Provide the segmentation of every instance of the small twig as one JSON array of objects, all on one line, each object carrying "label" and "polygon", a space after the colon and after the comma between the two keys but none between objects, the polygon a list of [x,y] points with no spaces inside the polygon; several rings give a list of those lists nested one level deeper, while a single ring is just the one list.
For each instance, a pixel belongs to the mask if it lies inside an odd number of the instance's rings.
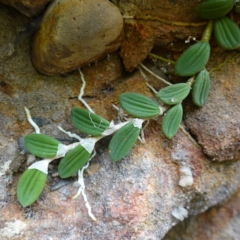
[{"label": "small twig", "polygon": [[149,73],[155,77],[163,82],[168,85],[173,85],[167,81],[154,73],[146,67],[141,63],[139,64],[140,66],[141,67]]},{"label": "small twig", "polygon": [[[139,70],[141,75],[144,79],[146,84],[148,87],[149,88],[151,89],[154,94],[155,94],[159,93],[154,89],[154,87],[149,84],[148,81],[147,77],[146,76],[142,70],[142,68],[140,67],[138,67],[138,71]],[[164,112],[166,108],[160,103],[159,104],[160,114],[158,115],[163,115],[163,111]]]},{"label": "small twig", "polygon": [[168,63],[175,64],[175,62],[171,60],[167,59],[155,54],[151,53],[149,53],[149,56],[160,60]]},{"label": "small twig", "polygon": [[84,90],[86,86],[86,82],[84,78],[84,76],[80,68],[78,68],[78,72],[79,71],[82,82],[82,86],[80,90],[79,97],[78,95],[78,100],[82,102],[85,107],[91,112],[94,113],[94,112],[91,108],[83,98]]},{"label": "small twig", "polygon": [[124,113],[123,109],[120,107],[115,106],[117,105],[112,104],[113,108],[117,110],[118,114],[118,120],[122,122],[122,121],[126,120],[128,115]]},{"label": "small twig", "polygon": [[30,112],[26,106],[24,108],[27,118],[28,121],[32,126],[35,130],[36,133],[39,134],[40,134],[40,128],[38,126],[32,119]]},{"label": "small twig", "polygon": [[139,20],[143,20],[158,21],[165,24],[177,26],[182,27],[187,27],[189,26],[198,27],[206,25],[207,22],[200,22],[196,23],[190,22],[184,22],[172,21],[158,17],[159,16],[146,15],[144,16],[135,16],[135,19]]},{"label": "small twig", "polygon": [[213,73],[212,72],[220,70],[221,68],[222,67],[226,64],[233,61],[238,57],[240,56],[240,53],[236,53],[238,54],[235,54],[232,58],[228,59],[222,63],[220,64],[215,68],[213,68],[209,70],[209,74]]},{"label": "small twig", "polygon": [[181,124],[179,127],[182,131],[187,137],[196,147],[201,148],[201,146],[197,143],[195,139],[193,139],[193,138],[185,129]]},{"label": "small twig", "polygon": [[144,78],[145,82],[145,83],[148,87],[149,88],[151,89],[153,93],[157,94],[157,91],[152,87],[154,86],[151,86],[148,82],[148,80],[141,67],[138,66],[138,70],[139,70],[142,77]]}]

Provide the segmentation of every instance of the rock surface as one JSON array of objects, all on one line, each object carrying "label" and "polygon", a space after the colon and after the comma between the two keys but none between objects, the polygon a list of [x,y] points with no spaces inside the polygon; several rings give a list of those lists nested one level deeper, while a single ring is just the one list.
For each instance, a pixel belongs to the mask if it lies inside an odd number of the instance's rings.
[{"label": "rock surface", "polygon": [[11,6],[12,6],[20,12],[24,14],[29,17],[30,17],[34,16],[38,14],[45,8],[46,4],[50,2],[52,0],[33,0],[35,1],[27,0],[0,0],[0,2],[5,3],[3,4],[7,4]]},{"label": "rock surface", "polygon": [[225,203],[215,207],[213,207],[207,211],[195,217],[191,217],[183,222],[178,224],[169,231],[163,239],[164,240],[183,240],[181,239],[188,240],[225,240],[231,239],[235,240],[239,239],[240,233],[239,225],[240,203],[239,205],[240,197],[240,189],[238,188],[237,192]]},{"label": "rock surface", "polygon": [[49,75],[66,73],[105,57],[108,54],[118,49],[122,40],[123,28],[123,19],[117,7],[107,0],[101,0],[97,1],[93,0],[86,0],[82,1],[76,0],[60,0],[52,3],[46,11],[39,29],[36,34],[33,44],[32,53],[32,60],[36,68],[41,72]]},{"label": "rock surface", "polygon": [[[1,209],[0,222],[0,239],[82,239],[131,240],[162,239],[174,225],[180,221],[172,215],[176,209],[186,209],[189,217],[195,216],[218,204],[222,204],[235,193],[235,198],[225,205],[230,214],[226,216],[226,231],[220,233],[221,223],[216,217],[223,216],[224,208],[218,208],[215,213],[200,217],[199,224],[210,217],[217,224],[205,230],[208,239],[221,239],[222,236],[240,238],[238,229],[228,234],[229,229],[234,229],[239,221],[239,200],[240,162],[238,158],[238,149],[228,147],[236,141],[233,126],[239,123],[238,115],[233,113],[234,107],[239,108],[234,102],[239,102],[237,82],[239,58],[228,62],[212,75],[211,95],[202,110],[192,106],[189,100],[185,102],[185,127],[194,132],[203,148],[196,145],[180,130],[172,140],[165,139],[161,130],[161,118],[151,122],[145,131],[146,144],[137,143],[133,149],[122,161],[115,163],[110,160],[107,148],[110,138],[104,138],[96,145],[97,155],[91,162],[92,169],[85,178],[86,192],[94,214],[99,221],[93,223],[87,213],[82,196],[75,200],[71,199],[77,190],[73,185],[75,176],[67,180],[71,183],[51,193],[50,188],[61,180],[55,176],[57,168],[57,161],[50,165],[50,173],[47,184],[39,199],[32,206],[25,208],[21,207],[16,198],[16,186],[21,173],[26,167],[26,156],[21,154],[18,145],[18,138],[34,131],[25,117],[24,106],[29,108],[33,117],[43,124],[41,132],[57,138],[65,139],[67,144],[69,138],[57,129],[59,125],[69,131],[78,133],[71,123],[69,116],[70,109],[74,107],[83,107],[77,98],[81,84],[79,73],[75,71],[65,76],[46,76],[37,72],[31,62],[30,53],[31,36],[27,35],[16,45],[12,55],[3,50],[7,43],[4,35],[0,35],[0,52],[4,54],[0,58],[0,124],[0,205]],[[87,84],[84,95],[86,100],[96,113],[109,120],[117,118],[117,112],[113,109],[112,104],[118,105],[118,97],[122,92],[131,91],[141,93],[154,99],[154,96],[147,87],[144,80],[137,71],[130,74],[126,73],[117,52],[96,64],[82,68]],[[0,11],[0,23],[2,32],[8,32],[8,42],[14,43],[20,29],[28,22],[25,17],[14,14],[3,7]],[[213,56],[207,67],[212,68],[232,57],[233,52],[213,52]],[[183,165],[192,171],[193,184],[188,187],[179,187]],[[227,121],[228,115],[224,116],[220,126],[221,135],[212,135],[204,142],[200,137],[217,127],[219,113],[231,115],[231,121]],[[211,148],[218,149],[228,160],[231,152],[236,161],[213,161],[205,152],[211,152]],[[144,63],[157,74],[166,77],[159,68],[165,69],[172,68],[167,63],[162,65],[157,61],[153,68],[150,63]],[[193,231],[201,233],[202,225],[198,225],[191,219],[185,221]],[[148,74],[149,83],[158,90],[165,85]],[[219,100],[226,100],[226,104],[222,103],[216,114],[217,96]],[[224,146],[216,143],[223,140],[223,134],[228,139]],[[181,34],[184,40],[190,31],[185,29]],[[212,229],[219,232],[218,238],[211,234]],[[207,117],[207,121],[197,118],[203,114]],[[169,75],[173,81],[180,81],[173,75]],[[174,26],[164,29],[171,32]],[[235,88],[231,87],[232,80]],[[179,54],[172,50],[172,54]]]},{"label": "rock surface", "polygon": [[121,47],[121,54],[125,67],[129,71],[133,71],[147,56],[154,46],[161,47],[161,54],[167,57],[171,57],[168,52],[173,50],[176,52],[181,52],[187,46],[184,43],[188,36],[193,36],[198,39],[201,37],[204,21],[198,18],[194,12],[195,8],[199,2],[198,0],[188,1],[184,0],[174,1],[157,1],[153,0],[149,1],[135,0],[123,1],[125,0],[112,0],[120,9],[123,15],[126,16],[124,27],[125,35],[123,43]]},{"label": "rock surface", "polygon": [[227,64],[211,74],[211,86],[208,99],[205,105],[201,108],[193,108],[190,103],[186,108],[185,121],[191,132],[197,139],[198,143],[203,146],[204,153],[212,159],[216,161],[239,160],[240,156],[240,104],[239,100],[240,92],[239,84],[240,74],[239,70],[240,56],[236,51],[230,53],[226,51],[222,53],[212,51],[212,61],[208,64],[208,68],[210,69],[215,67],[223,62],[232,58],[238,54],[238,58]]}]

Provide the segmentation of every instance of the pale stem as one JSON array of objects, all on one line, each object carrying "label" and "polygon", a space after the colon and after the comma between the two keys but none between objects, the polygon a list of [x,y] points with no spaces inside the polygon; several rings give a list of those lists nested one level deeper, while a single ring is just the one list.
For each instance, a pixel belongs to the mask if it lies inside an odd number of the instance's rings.
[{"label": "pale stem", "polygon": [[91,207],[87,199],[87,197],[85,193],[85,187],[83,174],[85,169],[88,168],[89,164],[89,162],[96,154],[95,148],[94,151],[86,165],[80,170],[78,172],[78,182],[80,186],[78,191],[77,194],[71,199],[76,199],[81,193],[83,197],[85,202],[85,205],[88,211],[88,215],[92,218],[93,221],[97,221],[97,220],[94,215],[93,215],[91,211]]},{"label": "pale stem", "polygon": [[39,134],[40,134],[40,128],[38,126],[32,119],[30,112],[26,106],[24,108],[27,118],[28,121],[32,126],[35,130],[36,133]]},{"label": "pale stem", "polygon": [[121,121],[126,119],[128,115],[126,114],[124,114],[123,109],[120,107],[115,106],[117,105],[112,104],[112,105],[118,112],[118,117]]},{"label": "pale stem", "polygon": [[146,67],[141,63],[139,64],[140,66],[141,67],[153,76],[160,80],[161,81],[168,85],[173,85],[167,81],[154,73]]},{"label": "pale stem", "polygon": [[144,135],[144,131],[149,124],[149,120],[147,120],[146,123],[141,130],[141,138],[139,135],[138,139],[143,143],[146,143],[145,136]]},{"label": "pale stem", "polygon": [[[146,81],[148,81],[147,77],[146,76],[142,70],[141,66],[140,68],[139,66],[138,68],[140,72],[140,73],[145,80],[146,82],[145,82],[149,89],[150,88],[151,89],[153,93],[157,94],[158,92]],[[158,115],[163,115],[164,109],[164,107],[159,104],[160,114]]]},{"label": "pale stem", "polygon": [[58,129],[68,135],[68,136],[76,139],[79,140],[80,143],[83,139],[81,137],[74,133],[72,133],[69,131],[65,131],[62,127],[58,126]]},{"label": "pale stem", "polygon": [[94,113],[94,112],[91,108],[83,98],[84,90],[86,86],[86,82],[84,78],[84,76],[80,68],[78,68],[78,72],[79,71],[82,82],[82,86],[80,90],[80,92],[78,98],[79,101],[83,103],[82,104],[91,112]]},{"label": "pale stem", "polygon": [[148,80],[141,67],[138,67],[138,71],[139,70],[141,75],[144,79],[146,82],[145,83],[148,87],[149,88],[151,89],[153,93],[157,94],[157,91],[152,87],[154,86],[152,86],[147,82]]},{"label": "pale stem", "polygon": [[195,140],[185,129],[181,124],[179,127],[182,131],[187,137],[196,147],[201,148],[201,147]]},{"label": "pale stem", "polygon": [[166,59],[162,57],[152,53],[149,53],[149,56],[160,60],[168,63],[169,64],[175,64],[175,62],[169,59]]},{"label": "pale stem", "polygon": [[110,125],[107,129],[105,129],[101,136],[102,137],[110,135],[118,130],[131,121],[129,120],[127,120],[127,121],[119,123],[120,124],[113,125],[115,124]]},{"label": "pale stem", "polygon": [[194,76],[187,80],[187,82],[191,87],[192,85],[193,84],[195,79],[195,74]]},{"label": "pale stem", "polygon": [[48,174],[48,167],[49,163],[55,159],[56,158],[51,158],[49,159],[45,159],[38,161],[34,163],[30,166],[29,165],[28,169],[36,169],[46,174]]}]

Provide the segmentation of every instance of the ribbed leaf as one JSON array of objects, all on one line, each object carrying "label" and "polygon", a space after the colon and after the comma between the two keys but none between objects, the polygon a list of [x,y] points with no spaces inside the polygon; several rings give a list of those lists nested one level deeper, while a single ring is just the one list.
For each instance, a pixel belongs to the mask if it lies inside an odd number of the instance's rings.
[{"label": "ribbed leaf", "polygon": [[235,49],[239,47],[240,47],[240,31],[238,25],[228,17],[223,17],[214,21],[214,34],[217,41],[220,46],[226,49]]},{"label": "ribbed leaf", "polygon": [[233,7],[234,7],[235,1],[236,0],[206,0],[201,3],[196,7],[195,11],[197,15],[205,19],[216,19],[224,16],[229,12],[230,12]]},{"label": "ribbed leaf", "polygon": [[175,135],[178,130],[179,127],[182,119],[183,111],[182,106],[181,104],[177,104],[169,109],[165,115],[164,115],[162,123],[162,130],[165,136],[170,139]]},{"label": "ribbed leaf", "polygon": [[189,83],[180,83],[179,84],[175,84],[164,88],[160,90],[157,94],[157,96],[160,100],[166,104],[170,105],[174,105],[181,102],[182,100],[186,98],[189,93],[191,88]]},{"label": "ribbed leaf", "polygon": [[130,114],[135,117],[140,118],[151,118],[159,115],[160,113],[159,105],[155,102],[149,98],[143,95],[136,93],[127,92],[122,94],[121,94],[119,100],[120,98],[120,104],[123,109]]},{"label": "ribbed leaf", "polygon": [[69,152],[66,155],[61,161],[58,167],[58,171],[61,178],[66,178],[71,176],[76,173],[79,169],[83,167],[90,157],[91,153],[88,152],[83,146],[79,145]]},{"label": "ribbed leaf", "polygon": [[137,127],[134,127],[133,123],[131,122],[127,124],[115,133],[110,142],[109,146],[109,150],[110,156],[113,161],[118,161],[120,160],[127,155],[127,154],[131,149],[135,143],[139,135],[140,131],[141,130]]},{"label": "ribbed leaf", "polygon": [[22,175],[20,178],[18,182],[17,189],[17,197],[22,206],[25,207],[30,205],[35,201],[36,201],[39,196],[43,190],[48,175],[36,169],[27,169]]},{"label": "ribbed leaf", "polygon": [[107,120],[93,113],[92,113],[85,109],[79,108],[73,108],[71,111],[71,119],[73,124],[76,128],[82,132],[92,136],[101,136],[102,133],[110,124]]},{"label": "ribbed leaf", "polygon": [[192,95],[192,99],[195,105],[196,104],[198,106],[203,106],[207,99],[210,86],[210,77],[208,71],[205,69],[198,74],[194,82],[193,86]]},{"label": "ribbed leaf", "polygon": [[175,67],[176,74],[180,76],[191,76],[197,73],[203,69],[207,62],[209,58],[210,54],[210,46],[208,42],[204,41],[200,41],[191,46],[183,52],[176,62]]},{"label": "ribbed leaf", "polygon": [[30,134],[24,137],[24,143],[28,151],[34,155],[39,157],[46,158],[51,158],[56,156],[58,150],[58,146],[60,143],[60,142],[53,138],[49,136],[42,134],[37,134],[33,133],[35,134]]}]

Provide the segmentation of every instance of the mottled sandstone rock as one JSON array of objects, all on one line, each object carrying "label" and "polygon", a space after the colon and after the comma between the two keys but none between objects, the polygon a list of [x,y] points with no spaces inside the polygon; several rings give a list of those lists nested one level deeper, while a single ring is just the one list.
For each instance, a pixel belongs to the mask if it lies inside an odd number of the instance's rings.
[{"label": "mottled sandstone rock", "polygon": [[[61,180],[54,176],[57,168],[57,161],[51,164],[47,184],[39,199],[32,206],[25,208],[21,207],[16,198],[16,184],[25,167],[26,156],[21,154],[18,145],[18,138],[34,131],[27,121],[24,111],[24,105],[29,108],[33,117],[42,122],[41,132],[57,138],[68,140],[70,139],[56,128],[60,126],[69,131],[79,133],[73,126],[69,117],[70,108],[83,107],[77,98],[81,84],[79,73],[75,71],[65,76],[46,76],[38,72],[31,63],[30,50],[31,37],[28,36],[17,45],[13,54],[2,51],[0,66],[0,206],[0,239],[64,239],[69,240],[81,239],[132,240],[161,239],[179,220],[172,215],[175,209],[186,209],[184,216],[195,216],[218,204],[222,203],[239,189],[240,175],[240,162],[235,148],[234,157],[236,161],[212,162],[206,150],[211,153],[213,146],[217,153],[219,149],[225,149],[223,155],[229,159],[228,143],[234,143],[235,135],[233,128],[239,120],[238,115],[234,113],[234,106],[238,108],[239,97],[237,84],[238,68],[238,59],[228,63],[212,74],[211,92],[208,101],[202,109],[198,109],[188,101],[184,102],[185,109],[184,124],[196,136],[205,151],[198,147],[180,130],[172,140],[165,139],[161,130],[161,117],[155,121],[151,121],[145,132],[146,144],[137,142],[133,149],[122,161],[115,163],[109,159],[108,148],[110,137],[102,139],[96,146],[97,154],[91,162],[93,171],[85,177],[86,193],[94,214],[99,221],[93,223],[88,215],[83,198],[71,199],[77,190],[73,185],[75,177],[68,179],[69,184],[56,191],[50,192],[51,186]],[[115,53],[96,64],[82,68],[87,84],[84,95],[86,100],[96,113],[109,120],[118,118],[112,104],[118,105],[118,98],[121,93],[128,91],[138,92],[154,99],[154,95],[146,86],[145,82],[138,72],[126,75],[119,55]],[[220,219],[226,208],[217,209],[220,215],[209,214],[199,222],[211,219],[217,224],[205,230],[208,225],[203,222],[198,235],[204,230],[211,240],[219,239],[223,236],[240,238],[238,230],[233,230],[235,235],[228,235],[228,230],[234,229],[239,221],[239,196],[230,207],[226,206],[229,214],[225,219],[227,229],[220,234],[222,227]],[[219,127],[218,113],[216,115],[216,105],[219,113],[227,113],[220,125],[221,133],[227,130],[225,145],[217,144],[218,139],[225,140],[221,135],[212,135],[205,141],[201,140],[209,131]],[[214,52],[208,67],[212,68],[232,56],[232,52]],[[179,186],[183,167],[188,168],[193,180],[192,184]],[[149,81],[157,90],[165,85],[147,74]],[[0,22],[15,16],[8,12],[5,16],[1,11]],[[208,120],[198,119],[195,126],[194,119],[204,113]],[[160,74],[158,61],[152,69],[156,74]],[[22,28],[23,23],[18,18],[15,22],[17,29]],[[14,42],[17,33],[11,31],[10,42]],[[211,238],[213,232],[219,232],[219,238]],[[7,32],[8,26],[3,25],[2,32]],[[219,108],[218,101],[227,100]],[[227,121],[227,115],[231,115],[231,121]],[[173,81],[180,81],[171,75]],[[0,41],[4,43],[5,39],[0,37]],[[141,1],[145,4],[153,1]],[[181,36],[187,35],[185,30]],[[195,229],[190,222],[189,227]],[[176,52],[173,46],[172,53]],[[185,219],[184,224],[189,223]],[[164,68],[168,67],[167,62]]]},{"label": "mottled sandstone rock", "polygon": [[82,1],[76,0],[61,0],[57,1],[54,1],[48,8],[42,20],[40,27],[35,36],[32,49],[32,60],[36,68],[41,72],[48,75],[61,74],[69,72],[93,62],[102,58],[108,54],[118,49],[121,43],[123,34],[123,19],[117,7],[107,0],[101,0],[97,1],[93,0],[86,0]]}]

